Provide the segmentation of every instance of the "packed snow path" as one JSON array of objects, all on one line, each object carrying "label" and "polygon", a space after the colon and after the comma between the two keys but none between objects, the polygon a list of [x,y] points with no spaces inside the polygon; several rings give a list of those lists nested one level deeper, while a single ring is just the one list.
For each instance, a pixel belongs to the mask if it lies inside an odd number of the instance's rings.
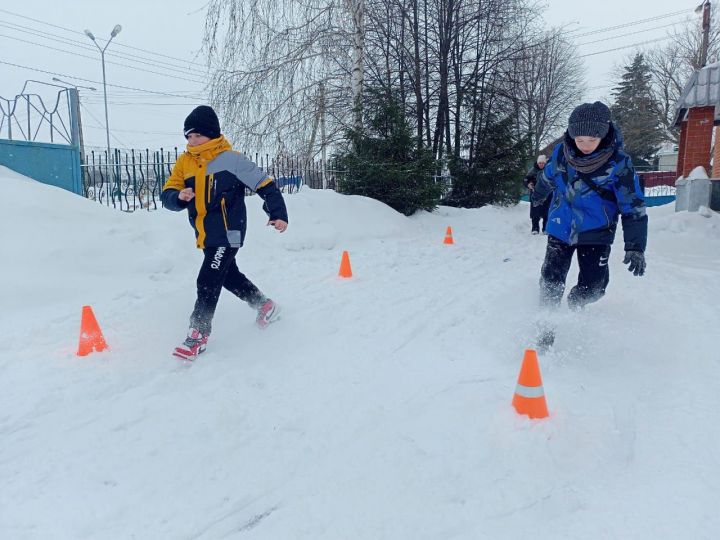
[{"label": "packed snow path", "polygon": [[[405,218],[374,200],[309,190],[287,197],[291,228],[282,236],[266,228],[258,199],[249,199],[249,232],[237,259],[240,269],[283,306],[283,319],[264,332],[255,329],[253,311],[224,291],[207,352],[188,369],[169,355],[186,330],[200,258],[184,215],[166,212],[123,214],[0,169],[5,194],[13,202],[2,213],[4,252],[1,320],[6,338],[0,357],[0,537],[11,539],[221,539],[436,539],[593,538],[712,539],[720,528],[715,501],[720,485],[718,397],[720,358],[717,347],[720,252],[720,218],[715,214],[674,214],[670,206],[651,209],[647,276],[633,278],[622,264],[621,230],[611,256],[611,279],[606,298],[581,314],[559,313],[556,349],[540,359],[551,418],[536,422],[516,415],[510,404],[524,347],[531,346],[537,314],[537,282],[546,239],[529,235],[528,207],[441,210]],[[112,350],[82,358],[75,357],[80,308],[91,304]],[[349,250],[355,277],[346,281],[336,277],[341,251]],[[455,246],[442,245],[446,225],[453,225]]]}]

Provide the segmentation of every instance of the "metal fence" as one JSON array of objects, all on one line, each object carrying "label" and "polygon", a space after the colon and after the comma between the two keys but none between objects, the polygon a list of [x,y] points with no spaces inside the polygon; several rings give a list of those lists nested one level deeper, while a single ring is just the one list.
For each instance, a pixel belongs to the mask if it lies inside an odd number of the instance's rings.
[{"label": "metal fence", "polygon": [[[124,211],[155,210],[161,206],[160,196],[164,183],[171,173],[179,153],[177,147],[170,150],[115,150],[109,164],[106,151],[91,152],[86,155],[82,165],[83,193],[88,198]],[[335,189],[343,172],[334,161],[325,163],[320,160],[309,162],[286,156],[271,157],[267,154],[244,154],[272,176],[283,193],[292,193],[305,186],[316,189]],[[642,171],[638,174],[648,196],[667,196],[674,195],[675,172]],[[446,173],[435,177],[436,181],[441,182],[447,192],[452,184],[452,178]],[[253,192],[247,190],[248,196]]]},{"label": "metal fence", "polygon": [[[0,138],[31,142],[45,142],[71,145],[75,146],[81,144],[78,123],[78,103],[77,88],[66,88],[56,85],[31,80],[26,82],[20,93],[11,99],[0,97]],[[41,85],[61,88],[54,97],[48,100],[39,94],[24,91],[30,83],[37,83]]]},{"label": "metal fence", "polygon": [[[87,198],[123,211],[154,210],[161,206],[160,196],[164,183],[169,176],[178,156],[178,148],[170,150],[161,149],[157,151],[143,150],[116,151],[108,162],[107,152],[92,152],[86,155],[82,165],[83,193]],[[304,185],[316,189],[335,189],[341,172],[335,162],[325,163],[321,161],[306,162],[292,157],[262,155],[257,154],[245,154],[261,168],[273,176],[280,189],[285,193],[293,193]],[[253,192],[247,190],[248,195]]]},{"label": "metal fence", "polygon": [[125,211],[146,210],[154,210],[161,206],[160,195],[165,180],[169,175],[177,157],[176,152],[160,150],[152,152],[148,150],[140,151],[133,150],[125,153],[116,150],[112,159],[108,163],[107,152],[92,152],[86,155],[82,165],[83,191],[85,196],[102,204]]},{"label": "metal fence", "polygon": [[638,175],[640,179],[641,185],[645,188],[651,188],[661,186],[674,186],[678,176],[675,171],[638,171]]}]

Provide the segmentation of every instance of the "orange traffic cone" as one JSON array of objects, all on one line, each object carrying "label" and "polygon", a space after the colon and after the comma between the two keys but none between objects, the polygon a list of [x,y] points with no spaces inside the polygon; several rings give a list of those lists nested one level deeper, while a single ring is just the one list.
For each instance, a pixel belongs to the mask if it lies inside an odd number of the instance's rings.
[{"label": "orange traffic cone", "polygon": [[343,251],[339,273],[340,277],[348,278],[352,277],[352,273],[349,256],[348,251]]},{"label": "orange traffic cone", "polygon": [[80,335],[77,356],[85,356],[95,351],[99,352],[108,348],[105,340],[103,336],[98,323],[90,306],[83,306],[82,311]]},{"label": "orange traffic cone", "polygon": [[452,234],[452,230],[451,226],[448,226],[446,230],[446,234],[444,240],[444,244],[454,244],[454,242]]},{"label": "orange traffic cone", "polygon": [[549,416],[543,388],[536,350],[532,349],[526,349],[515,392],[512,402],[513,406],[519,414],[527,415],[531,418],[545,418]]}]

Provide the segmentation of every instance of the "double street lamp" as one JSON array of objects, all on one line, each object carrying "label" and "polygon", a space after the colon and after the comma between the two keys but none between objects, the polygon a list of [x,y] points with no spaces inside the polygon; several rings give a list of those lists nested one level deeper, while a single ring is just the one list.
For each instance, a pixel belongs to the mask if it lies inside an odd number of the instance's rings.
[{"label": "double street lamp", "polygon": [[105,63],[105,51],[114,37],[118,35],[122,28],[118,23],[112,30],[110,37],[104,47],[101,47],[97,42],[95,37],[91,31],[87,29],[84,32],[93,42],[101,53],[103,78],[104,98],[106,129],[107,155],[107,159],[109,164],[111,154],[109,128],[107,94],[106,76]]}]

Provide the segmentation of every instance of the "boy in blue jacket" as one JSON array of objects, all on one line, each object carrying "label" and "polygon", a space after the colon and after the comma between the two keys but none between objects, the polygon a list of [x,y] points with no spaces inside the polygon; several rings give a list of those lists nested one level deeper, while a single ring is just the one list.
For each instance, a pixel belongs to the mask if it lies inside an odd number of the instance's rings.
[{"label": "boy in blue jacket", "polygon": [[184,134],[188,142],[186,151],[180,156],[163,188],[161,199],[165,207],[174,211],[187,210],[190,223],[195,232],[196,246],[204,251],[204,259],[197,278],[197,299],[190,320],[190,328],[184,342],[174,349],[173,355],[184,359],[193,360],[204,351],[211,331],[211,323],[223,286],[257,310],[256,324],[263,329],[279,316],[279,307],[261,292],[237,267],[235,257],[244,240],[247,217],[244,199],[246,187],[256,191],[264,201],[263,208],[269,216],[268,224],[283,233],[288,225],[287,210],[281,193],[271,177],[240,153],[233,150],[230,144],[221,133],[217,115],[210,106],[199,106],[190,113],[184,124]]},{"label": "boy in blue jacket", "polygon": [[571,289],[567,300],[571,309],[578,309],[601,298],[609,282],[608,260],[620,215],[623,226],[625,257],[623,261],[634,275],[643,276],[646,265],[644,254],[647,240],[647,217],[643,194],[630,158],[623,150],[622,139],[619,131],[612,122],[610,109],[601,102],[581,104],[571,113],[564,141],[555,147],[551,160],[537,177],[538,181],[532,194],[532,203],[539,206],[548,196],[552,197],[547,225],[548,241],[545,258],[541,271],[540,290],[541,305],[547,307],[558,306],[562,298],[573,254],[577,253],[579,268],[578,283]]}]

